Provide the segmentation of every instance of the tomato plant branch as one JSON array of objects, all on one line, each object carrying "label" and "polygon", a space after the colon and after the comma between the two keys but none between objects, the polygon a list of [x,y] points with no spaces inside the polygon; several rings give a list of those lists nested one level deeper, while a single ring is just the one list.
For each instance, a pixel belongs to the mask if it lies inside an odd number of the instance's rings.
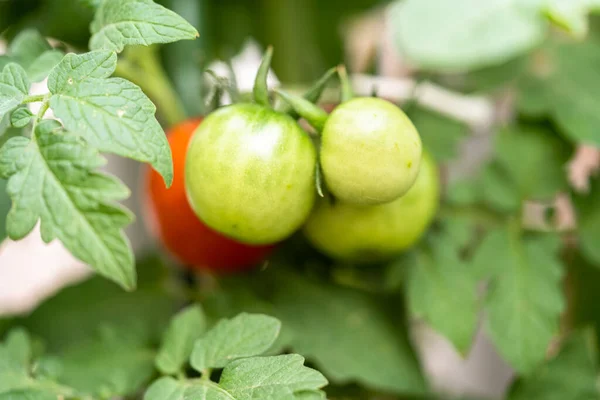
[{"label": "tomato plant branch", "polygon": [[179,97],[161,65],[155,48],[141,46],[137,47],[128,48],[124,57],[120,59],[115,72],[116,75],[131,81],[139,86],[157,106],[157,111],[164,121],[169,125],[174,125],[186,118],[184,108]]},{"label": "tomato plant branch", "polygon": [[266,51],[257,73],[254,87],[253,92],[254,99],[257,103],[267,107],[271,107],[268,88],[267,79],[269,71],[273,53],[273,47],[269,46]]},{"label": "tomato plant branch", "polygon": [[295,112],[305,119],[319,132],[321,132],[328,118],[328,114],[324,110],[302,97],[294,95],[278,89],[273,90],[285,101],[290,105],[291,105]]},{"label": "tomato plant branch", "polygon": [[26,96],[22,103],[25,104],[26,104],[43,101],[47,99],[46,98],[47,94],[38,94],[40,95],[36,95]]},{"label": "tomato plant branch", "polygon": [[346,102],[354,97],[352,86],[349,79],[345,65],[340,65],[337,69],[338,75],[340,79],[341,87],[341,102]]}]

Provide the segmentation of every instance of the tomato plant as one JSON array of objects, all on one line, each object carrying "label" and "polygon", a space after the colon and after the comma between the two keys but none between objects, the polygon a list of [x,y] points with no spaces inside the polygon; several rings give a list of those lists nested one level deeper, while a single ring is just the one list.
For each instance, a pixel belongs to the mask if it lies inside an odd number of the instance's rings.
[{"label": "tomato plant", "polygon": [[174,180],[172,186],[166,189],[160,176],[156,171],[148,170],[147,179],[146,217],[165,247],[184,265],[194,268],[205,268],[220,272],[243,270],[253,267],[265,259],[271,250],[271,246],[263,247],[249,246],[236,242],[209,228],[196,217],[188,202],[185,190],[184,178],[185,156],[192,135],[202,121],[202,118],[193,118],[176,125],[167,132],[167,136],[173,155]]},{"label": "tomato plant", "polygon": [[[600,229],[600,85],[600,26],[594,1],[356,0],[305,1],[131,0],[46,0],[42,1],[0,1],[0,351],[0,400],[179,400],[183,399],[364,400],[585,400],[598,399],[600,324]],[[156,243],[148,242],[133,214],[144,214]],[[123,157],[145,164],[142,176],[114,157]],[[49,257],[38,265],[23,263],[25,251]],[[172,263],[195,268],[181,274]],[[58,267],[55,253],[70,262]]]}]

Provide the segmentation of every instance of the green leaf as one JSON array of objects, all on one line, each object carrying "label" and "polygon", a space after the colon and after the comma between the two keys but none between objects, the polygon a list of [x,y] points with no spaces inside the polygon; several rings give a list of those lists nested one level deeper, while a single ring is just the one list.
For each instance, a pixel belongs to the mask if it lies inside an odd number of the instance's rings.
[{"label": "green leaf", "polygon": [[30,64],[26,69],[28,75],[31,81],[35,82],[39,82],[45,79],[54,67],[60,63],[64,57],[64,53],[61,51],[52,49],[54,50],[49,50],[43,53]]},{"label": "green leaf", "polygon": [[45,38],[41,36],[37,30],[31,29],[27,29],[18,34],[12,42],[8,50],[11,59],[18,63],[25,69],[30,80],[34,82],[42,81],[48,74],[53,67],[59,63],[64,55],[61,51],[53,49]]},{"label": "green leaf", "polygon": [[0,243],[5,239],[6,235],[6,217],[10,208],[10,200],[6,192],[6,181],[1,179],[0,180]]},{"label": "green leaf", "polygon": [[194,342],[205,332],[206,326],[206,318],[200,305],[195,305],[187,308],[178,313],[172,320],[169,326],[162,344],[155,361],[156,367],[164,374],[174,374],[180,371],[190,356],[194,346]]},{"label": "green leaf", "polygon": [[56,116],[62,120],[67,129],[81,135],[93,146],[104,152],[109,152],[144,162],[149,162],[164,178],[168,186],[172,182],[173,172],[171,153],[165,134],[155,117],[156,108],[139,87],[128,81],[120,78],[108,78],[114,71],[117,60],[116,53],[108,51],[98,51],[81,55],[69,54],[52,71],[48,79],[48,88],[53,95],[50,99],[50,104]]},{"label": "green leaf", "polygon": [[450,1],[428,0],[406,0],[396,2],[391,11],[391,24],[395,40],[401,52],[413,63],[423,68],[445,70],[466,70],[488,66],[504,62],[535,47],[543,41],[547,28],[545,21],[540,17],[538,8],[531,5],[531,1],[513,0],[460,0]]},{"label": "green leaf", "polygon": [[458,157],[458,147],[461,141],[467,137],[468,129],[465,125],[455,120],[446,117],[440,114],[421,107],[415,106],[408,111],[408,115],[416,127],[423,142],[423,147],[432,154],[436,161],[441,162],[449,161]]},{"label": "green leaf", "polygon": [[503,228],[488,235],[480,247],[485,249],[485,256],[479,256],[479,260],[490,263],[493,277],[485,305],[487,316],[487,329],[500,354],[521,374],[528,375],[544,360],[549,343],[558,332],[560,315],[565,306],[561,284],[563,268],[556,254],[561,241],[555,236],[532,235],[522,236],[512,228]]},{"label": "green leaf", "polygon": [[600,106],[600,70],[596,67],[600,61],[600,44],[593,41],[588,41],[581,43],[556,43],[540,51],[533,56],[528,68],[528,72],[517,86],[519,90],[518,106],[521,112],[532,115],[549,115],[557,125],[564,136],[573,142],[600,146],[600,133],[597,128],[600,123],[600,116],[596,111]]},{"label": "green leaf", "polygon": [[11,125],[16,128],[22,128],[29,124],[33,116],[33,115],[29,109],[25,107],[21,107],[16,110],[10,114]]},{"label": "green leaf", "polygon": [[598,374],[596,358],[596,351],[593,332],[589,329],[572,333],[562,346],[558,355],[537,369],[530,377],[518,381],[513,387],[508,397],[509,400],[561,400],[565,399],[580,400],[589,400],[598,398],[597,378]]},{"label": "green leaf", "polygon": [[132,213],[113,202],[129,196],[128,188],[115,178],[93,171],[105,163],[104,159],[77,136],[63,130],[58,121],[46,120],[38,124],[33,141],[23,137],[12,138],[0,150],[0,175],[9,179],[7,190],[13,201],[7,220],[7,232],[12,239],[19,240],[31,232],[37,222],[41,221],[41,238],[47,243],[58,238],[73,255],[88,264],[103,276],[114,280],[129,290],[135,287],[136,276],[132,251],[122,229],[133,220]]},{"label": "green leaf", "polygon": [[429,251],[420,251],[416,259],[416,264],[411,266],[410,277],[407,283],[407,293],[410,312],[417,317],[423,318],[436,330],[447,338],[461,354],[465,355],[471,346],[478,320],[477,282],[469,266],[460,259],[457,248],[452,242],[450,237],[439,236],[431,239]]},{"label": "green leaf", "polygon": [[326,385],[327,381],[323,375],[317,371],[304,366],[304,358],[296,354],[268,357],[255,357],[233,361],[226,366],[220,378],[219,385],[228,392],[237,400],[266,399],[280,399],[293,398],[293,393],[309,390],[316,390]]},{"label": "green leaf", "polygon": [[600,266],[600,246],[597,245],[600,243],[600,177],[595,177],[592,182],[590,193],[573,193],[572,198],[575,206],[575,210],[577,217],[577,228],[582,252],[589,261],[593,262],[596,266]]},{"label": "green leaf", "polygon": [[21,66],[15,63],[10,63],[5,66],[0,74],[0,121],[4,116],[5,114],[10,112],[20,105],[24,99],[28,94],[30,85],[26,73]]},{"label": "green leaf", "polygon": [[572,154],[572,148],[553,132],[539,128],[521,126],[502,130],[497,136],[496,143],[497,161],[509,175],[511,179],[516,185],[522,199],[548,200],[554,197],[556,193],[568,189],[568,184],[565,166]]},{"label": "green leaf", "polygon": [[31,353],[30,340],[28,335],[23,329],[14,329],[8,333],[4,342],[0,344],[0,393],[11,391],[11,390],[25,388],[31,385],[32,379],[29,374],[29,365],[31,357]]},{"label": "green leaf", "polygon": [[377,298],[359,291],[308,280],[298,275],[286,274],[277,280],[278,289],[274,301],[277,316],[282,320],[284,331],[289,330],[293,333],[290,338],[293,350],[307,357],[333,382],[343,384],[355,381],[368,387],[396,393],[410,393],[417,394],[425,391],[425,382],[403,329],[399,329],[394,320],[388,316]]},{"label": "green leaf", "polygon": [[163,377],[155,382],[149,387],[144,396],[144,400],[237,400],[214,383],[210,381],[186,381],[176,380],[170,377]]},{"label": "green leaf", "polygon": [[58,377],[59,382],[67,385],[82,393],[105,398],[130,395],[136,392],[146,384],[152,376],[154,370],[153,365],[154,353],[145,342],[140,342],[138,336],[127,332],[127,327],[121,327],[117,329],[106,328],[102,331],[100,336],[74,346],[60,355],[61,372]]},{"label": "green leaf", "polygon": [[232,319],[222,320],[202,337],[196,341],[191,358],[191,364],[196,370],[201,371],[207,368],[224,368],[230,361],[240,358],[263,354],[272,346],[279,334],[281,323],[275,318],[264,315],[242,313]]},{"label": "green leaf", "polygon": [[18,390],[9,391],[4,393],[0,393],[0,400],[57,400],[59,397],[54,393],[36,389],[20,389]]},{"label": "green leaf", "polygon": [[501,212],[515,213],[520,207],[523,199],[516,184],[504,167],[496,161],[484,166],[477,183],[478,195],[483,202],[495,210]]},{"label": "green leaf", "polygon": [[169,43],[181,40],[197,38],[198,34],[195,28],[177,14],[149,0],[104,0],[98,8],[91,26],[92,35],[89,46],[93,50],[105,49],[119,52],[129,45],[148,45],[156,43]]}]

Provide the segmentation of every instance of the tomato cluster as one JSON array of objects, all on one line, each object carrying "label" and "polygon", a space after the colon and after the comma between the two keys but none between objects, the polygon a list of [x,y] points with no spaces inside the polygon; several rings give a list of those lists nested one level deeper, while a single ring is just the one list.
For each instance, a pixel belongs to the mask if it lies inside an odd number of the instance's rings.
[{"label": "tomato cluster", "polygon": [[[261,81],[261,71],[265,72],[263,63],[256,82],[254,103],[240,103],[218,108],[202,120],[191,120],[172,129],[169,136],[175,163],[175,180],[172,189],[164,189],[156,172],[149,175],[151,214],[157,222],[157,229],[166,247],[185,264],[220,270],[236,270],[255,265],[268,255],[274,244],[284,240],[301,228],[314,246],[331,257],[356,262],[386,259],[401,252],[418,241],[435,216],[439,197],[439,181],[435,162],[423,152],[420,136],[408,117],[395,104],[379,98],[354,98],[347,96],[341,104],[329,107],[329,114],[306,99],[278,92],[292,107],[292,112],[277,111],[271,106],[266,83]],[[319,140],[314,141],[292,116],[302,116],[320,132]],[[317,200],[318,182],[323,182],[328,195]]]}]

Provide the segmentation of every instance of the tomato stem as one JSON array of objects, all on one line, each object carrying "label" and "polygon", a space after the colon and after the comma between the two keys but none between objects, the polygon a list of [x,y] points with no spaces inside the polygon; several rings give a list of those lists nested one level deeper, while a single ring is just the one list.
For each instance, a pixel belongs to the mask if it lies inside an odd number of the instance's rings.
[{"label": "tomato stem", "polygon": [[338,75],[340,79],[341,87],[341,102],[345,102],[353,98],[354,94],[352,88],[347,72],[346,68],[343,64],[337,67]]},{"label": "tomato stem", "polygon": [[308,121],[318,132],[322,131],[326,121],[328,119],[328,115],[324,110],[302,97],[290,94],[281,90],[275,89],[276,93],[293,108],[295,112]]},{"label": "tomato stem", "polygon": [[255,102],[262,105],[267,107],[271,107],[271,103],[270,103],[268,86],[267,81],[268,73],[269,71],[273,53],[273,47],[269,46],[266,51],[264,55],[256,76],[255,83],[253,90],[253,94]]},{"label": "tomato stem", "polygon": [[[337,71],[336,67],[330,69],[317,81],[303,94],[303,98],[313,103],[317,103],[328,84],[330,80]],[[280,112],[286,113],[295,119],[300,118],[298,114],[287,102]]]}]

